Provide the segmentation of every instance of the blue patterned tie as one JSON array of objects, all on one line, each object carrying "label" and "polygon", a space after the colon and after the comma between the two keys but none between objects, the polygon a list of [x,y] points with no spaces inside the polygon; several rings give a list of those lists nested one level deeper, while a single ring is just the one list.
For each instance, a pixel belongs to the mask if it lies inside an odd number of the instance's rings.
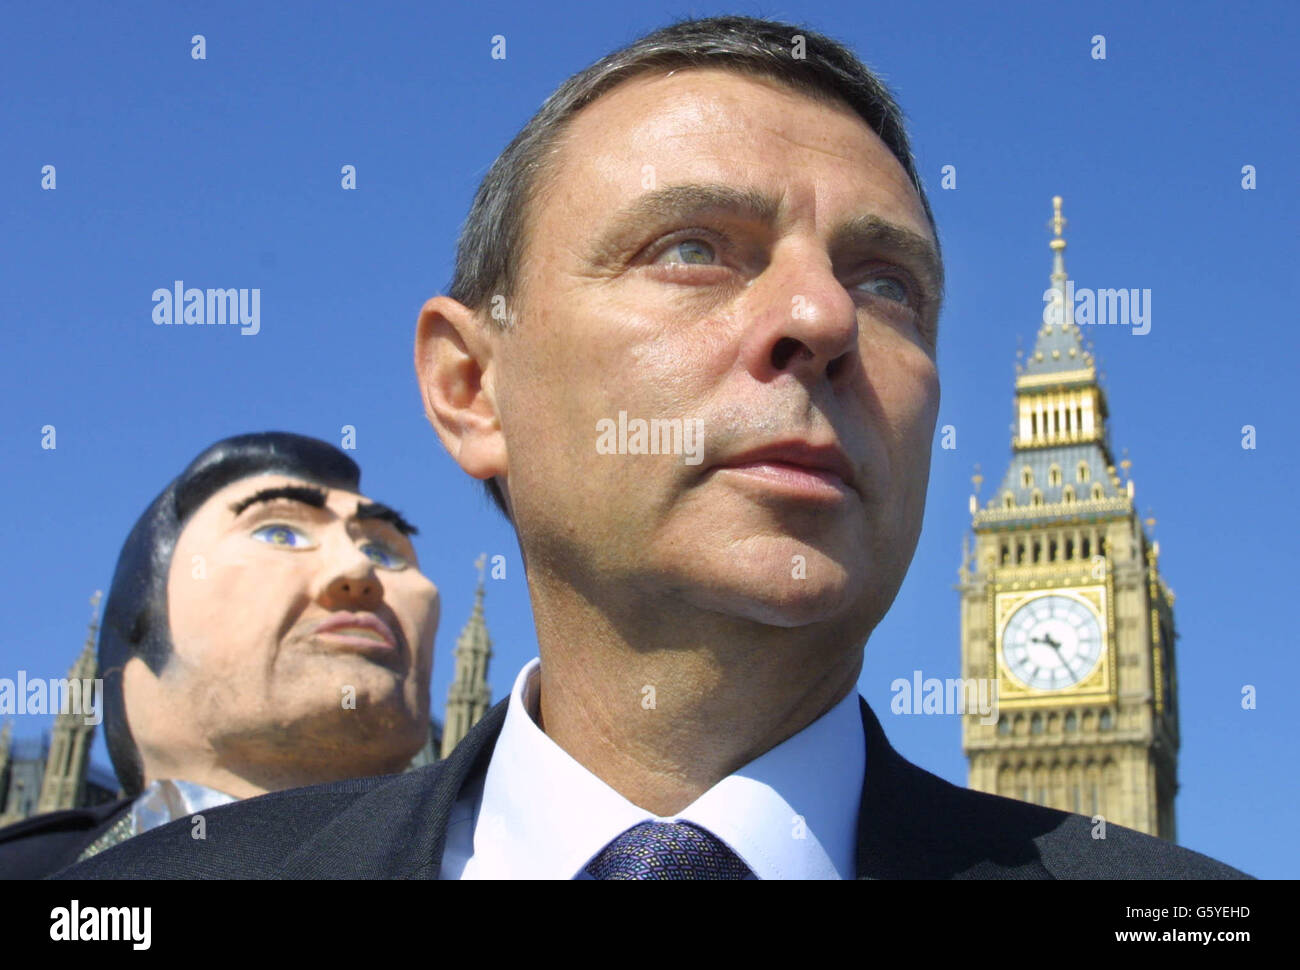
[{"label": "blue patterned tie", "polygon": [[753,873],[733,851],[709,832],[689,822],[665,823],[647,821],[627,830],[606,846],[586,867],[586,874],[595,879],[651,880],[754,879]]}]

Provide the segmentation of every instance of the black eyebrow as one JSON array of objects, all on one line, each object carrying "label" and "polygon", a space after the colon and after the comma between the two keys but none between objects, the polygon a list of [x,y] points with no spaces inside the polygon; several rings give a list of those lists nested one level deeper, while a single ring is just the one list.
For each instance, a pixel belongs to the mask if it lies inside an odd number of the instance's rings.
[{"label": "black eyebrow", "polygon": [[263,489],[231,505],[230,509],[237,516],[253,504],[283,499],[299,502],[317,509],[323,509],[326,504],[327,495],[326,490],[309,486],[293,485],[286,485]]},{"label": "black eyebrow", "polygon": [[369,519],[379,519],[389,522],[401,533],[406,536],[418,534],[418,529],[392,508],[381,503],[359,503],[355,516],[356,520]]},{"label": "black eyebrow", "polygon": [[[597,265],[617,266],[624,256],[626,236],[644,231],[649,224],[692,218],[715,212],[736,215],[770,225],[778,220],[782,200],[763,191],[713,183],[686,183],[662,187],[640,195],[614,215],[608,227],[593,245],[589,259]],[[931,301],[941,302],[944,286],[943,264],[936,249],[924,235],[873,214],[855,217],[836,227],[831,236],[831,249],[871,247],[884,248],[908,258],[918,265],[925,279],[921,280]]]}]

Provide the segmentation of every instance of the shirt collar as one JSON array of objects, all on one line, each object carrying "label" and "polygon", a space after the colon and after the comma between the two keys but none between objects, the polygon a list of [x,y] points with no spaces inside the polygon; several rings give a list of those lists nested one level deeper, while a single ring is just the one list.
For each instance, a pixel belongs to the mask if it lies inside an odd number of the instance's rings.
[{"label": "shirt collar", "polygon": [[238,800],[232,796],[196,783],[170,779],[158,779],[149,784],[131,804],[132,834],[137,835],[180,818]]},{"label": "shirt collar", "polygon": [[579,874],[592,857],[626,829],[645,821],[691,821],[723,840],[761,879],[855,878],[858,808],[864,779],[866,750],[856,691],[851,691],[821,718],[721,781],[676,815],[659,817],[631,803],[581,765],[538,728],[533,718],[538,704],[540,659],[534,659],[521,670],[512,690],[503,726],[483,781],[483,793],[474,829],[472,854],[462,878],[570,879]]}]

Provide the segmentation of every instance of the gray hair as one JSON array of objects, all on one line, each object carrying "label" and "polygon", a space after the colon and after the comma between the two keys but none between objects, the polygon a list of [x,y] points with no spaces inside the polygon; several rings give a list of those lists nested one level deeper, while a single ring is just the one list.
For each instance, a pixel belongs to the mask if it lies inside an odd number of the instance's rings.
[{"label": "gray hair", "polygon": [[[938,234],[930,204],[917,173],[901,111],[888,89],[847,47],[815,31],[781,22],[738,16],[727,16],[681,21],[641,37],[567,79],[544,103],[493,163],[479,187],[458,241],[455,270],[447,295],[502,327],[517,315],[521,263],[528,236],[530,209],[547,179],[554,174],[550,161],[559,150],[561,137],[577,113],[618,84],[649,72],[696,68],[718,68],[776,80],[822,102],[847,104],[876,132],[902,166],[918,194],[937,241]],[[495,478],[485,481],[486,492],[508,520],[511,516],[503,493]],[[512,311],[500,315],[498,296]]]}]

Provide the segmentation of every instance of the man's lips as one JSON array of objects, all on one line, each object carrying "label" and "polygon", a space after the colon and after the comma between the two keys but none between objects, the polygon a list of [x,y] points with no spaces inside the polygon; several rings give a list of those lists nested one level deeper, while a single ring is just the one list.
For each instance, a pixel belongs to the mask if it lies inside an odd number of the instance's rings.
[{"label": "man's lips", "polygon": [[853,465],[841,449],[833,445],[816,445],[801,441],[790,441],[765,446],[725,458],[716,464],[713,470],[732,470],[763,478],[775,484],[809,492],[842,491],[854,488],[855,475]]},{"label": "man's lips", "polygon": [[318,625],[313,632],[314,636],[327,635],[332,642],[342,643],[364,649],[380,650],[385,652],[396,651],[398,644],[396,635],[386,623],[373,614],[340,612],[334,614]]}]

